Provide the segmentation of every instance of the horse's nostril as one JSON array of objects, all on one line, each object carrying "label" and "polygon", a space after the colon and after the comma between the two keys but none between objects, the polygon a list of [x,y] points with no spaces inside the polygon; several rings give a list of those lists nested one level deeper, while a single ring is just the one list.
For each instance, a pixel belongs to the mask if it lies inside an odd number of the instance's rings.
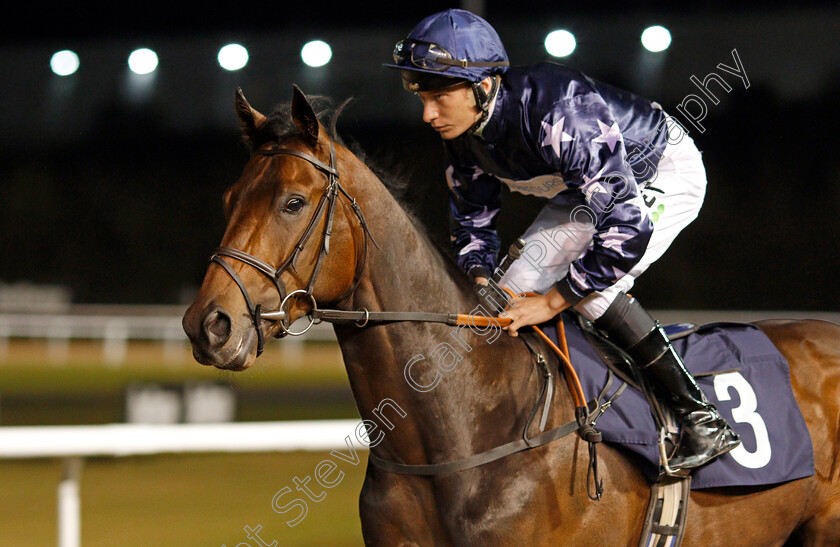
[{"label": "horse's nostril", "polygon": [[208,326],[208,331],[217,336],[221,338],[229,334],[230,330],[230,323],[227,317],[219,316]]},{"label": "horse's nostril", "polygon": [[206,333],[211,344],[216,345],[222,345],[227,341],[231,333],[231,322],[229,317],[224,313],[220,311],[214,311],[207,315],[204,324]]}]

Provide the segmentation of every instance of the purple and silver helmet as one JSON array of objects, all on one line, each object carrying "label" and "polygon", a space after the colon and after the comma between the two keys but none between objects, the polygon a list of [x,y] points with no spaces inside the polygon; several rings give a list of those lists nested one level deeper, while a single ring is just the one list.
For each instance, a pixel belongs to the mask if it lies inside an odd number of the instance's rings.
[{"label": "purple and silver helmet", "polygon": [[385,64],[384,66],[401,70],[404,87],[411,91],[430,91],[442,89],[468,81],[475,84],[494,74],[502,72],[509,66],[507,54],[496,31],[485,20],[470,12],[458,9],[450,9],[426,17],[409,33],[408,37],[397,43],[393,51],[394,64]]}]

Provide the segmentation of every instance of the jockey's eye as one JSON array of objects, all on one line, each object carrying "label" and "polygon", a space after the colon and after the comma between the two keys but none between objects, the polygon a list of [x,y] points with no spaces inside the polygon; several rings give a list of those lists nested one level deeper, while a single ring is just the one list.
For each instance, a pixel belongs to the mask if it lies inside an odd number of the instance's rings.
[{"label": "jockey's eye", "polygon": [[305,201],[301,198],[297,197],[291,197],[286,203],[283,212],[294,214],[298,213],[302,210],[305,205]]}]

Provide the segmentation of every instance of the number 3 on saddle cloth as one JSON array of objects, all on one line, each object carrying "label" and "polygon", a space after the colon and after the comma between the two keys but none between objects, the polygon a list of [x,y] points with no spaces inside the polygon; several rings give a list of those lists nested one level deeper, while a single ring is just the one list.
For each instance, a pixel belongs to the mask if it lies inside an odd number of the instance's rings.
[{"label": "number 3 on saddle cloth", "polygon": [[[769,485],[809,476],[815,473],[812,443],[799,407],[792,393],[788,363],[762,331],[753,325],[736,323],[713,323],[698,328],[689,334],[673,339],[673,345],[707,397],[740,436],[742,445],[692,472],[691,489],[734,486]],[[643,470],[652,482],[659,474],[659,438],[649,403],[644,394],[636,389],[625,389],[598,420],[596,427],[603,435],[603,442],[619,445],[642,456],[646,464]],[[562,315],[571,360],[588,400],[600,394],[609,381],[610,371],[586,338],[576,315],[565,311]],[[552,340],[557,341],[557,329],[552,323],[539,326]],[[602,400],[608,400],[623,383],[614,381]]]}]

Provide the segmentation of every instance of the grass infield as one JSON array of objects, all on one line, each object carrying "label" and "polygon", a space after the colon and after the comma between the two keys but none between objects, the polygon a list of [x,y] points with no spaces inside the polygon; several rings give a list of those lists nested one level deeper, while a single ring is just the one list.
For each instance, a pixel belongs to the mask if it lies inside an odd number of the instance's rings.
[{"label": "grass infield", "polygon": [[[314,467],[328,455],[326,453],[291,453],[168,455],[87,459],[83,468],[80,485],[82,526],[82,544],[86,547],[112,547],[117,545],[135,547],[217,547],[256,546],[261,544],[248,538],[244,528],[262,526],[259,535],[267,544],[311,546],[348,546],[363,545],[358,514],[358,499],[368,452],[358,452],[361,462],[356,466],[344,463],[339,468],[346,474],[340,484],[327,491],[322,501],[312,502],[295,490],[294,477],[312,476]],[[41,547],[56,544],[57,530],[56,495],[63,468],[60,460],[38,460],[0,461],[0,545],[11,547]],[[308,514],[293,528],[286,524],[297,512],[281,514],[272,509],[272,498],[285,485],[294,492],[283,497],[284,501],[292,501],[296,495],[308,503]]]},{"label": "grass infield", "polygon": [[[323,490],[324,498],[316,503],[297,490],[294,478],[312,477],[315,467],[329,455],[309,452],[138,456],[119,458],[93,458],[85,460],[80,482],[83,546],[162,546],[255,547],[261,543],[248,537],[245,527],[261,527],[258,534],[267,544],[313,546],[362,545],[357,505],[368,454],[359,450],[359,465],[337,461],[344,478],[334,488]],[[229,385],[237,394],[237,420],[357,418],[339,348],[335,343],[305,343],[295,352],[284,351],[279,343],[269,344],[264,355],[247,371],[232,374],[196,364],[185,345],[168,349],[151,342],[131,342],[121,363],[106,362],[100,342],[75,341],[57,348],[42,341],[13,340],[0,351],[0,425],[32,425],[122,422],[125,389],[134,383],[178,384],[207,381]],[[57,533],[56,491],[62,475],[62,461],[54,459],[0,461],[0,546],[18,547],[55,545]],[[292,491],[281,498],[285,504],[302,497],[309,507],[305,518],[292,528],[285,523],[299,513],[295,509],[281,515],[271,507],[274,495],[286,486]],[[309,484],[316,494],[320,493],[313,477]]]}]

